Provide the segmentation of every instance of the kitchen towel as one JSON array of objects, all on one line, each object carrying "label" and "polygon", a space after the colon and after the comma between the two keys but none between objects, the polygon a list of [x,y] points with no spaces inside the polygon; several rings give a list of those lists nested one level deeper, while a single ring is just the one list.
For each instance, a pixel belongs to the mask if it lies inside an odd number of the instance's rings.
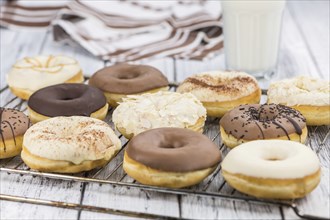
[{"label": "kitchen towel", "polygon": [[132,1],[126,0],[102,1],[82,0],[68,1],[64,0],[50,1],[39,1],[18,0],[14,1],[7,1],[1,8],[0,25],[9,28],[44,28],[51,27],[55,41],[70,42],[74,41],[91,53],[96,56],[114,63],[166,57],[172,57],[180,59],[195,59],[200,60],[215,56],[223,47],[223,37],[221,23],[221,10],[219,1],[193,0],[171,0],[167,1],[139,0]]}]

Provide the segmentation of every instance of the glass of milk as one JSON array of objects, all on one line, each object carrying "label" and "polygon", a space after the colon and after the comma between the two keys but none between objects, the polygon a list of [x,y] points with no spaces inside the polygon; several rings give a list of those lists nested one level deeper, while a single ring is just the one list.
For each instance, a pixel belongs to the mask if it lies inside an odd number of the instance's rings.
[{"label": "glass of milk", "polygon": [[223,0],[222,2],[224,25],[224,37],[226,64],[226,68],[230,70],[238,70],[247,72],[256,77],[270,77],[275,71],[277,63],[282,16],[285,5],[285,0]]}]

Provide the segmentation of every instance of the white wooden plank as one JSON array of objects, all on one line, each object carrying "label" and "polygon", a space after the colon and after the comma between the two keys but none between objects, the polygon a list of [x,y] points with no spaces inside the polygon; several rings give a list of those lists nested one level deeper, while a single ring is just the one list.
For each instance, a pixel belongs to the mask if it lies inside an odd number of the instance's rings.
[{"label": "white wooden plank", "polygon": [[322,0],[304,1],[296,1],[288,1],[288,7],[296,22],[297,26],[302,34],[304,40],[308,48],[311,53],[313,60],[318,68],[318,74],[323,78],[327,78],[329,81],[330,74],[329,70],[329,66],[330,34],[330,2]]},{"label": "white wooden plank", "polygon": [[129,217],[125,216],[115,215],[104,213],[99,213],[86,211],[82,211],[80,219],[83,220],[88,220],[92,219],[105,220],[113,219],[120,220],[126,220],[141,219],[139,218]]},{"label": "white wooden plank", "polygon": [[9,220],[10,219],[15,220],[20,219],[24,219],[28,220],[33,219],[35,220],[40,219],[60,219],[71,220],[77,219],[77,211],[73,210],[68,210],[60,208],[53,207],[43,206],[43,210],[42,212],[38,211],[34,208],[35,206],[36,205],[18,203],[16,202],[12,202],[0,200],[0,206],[1,210],[0,215],[0,219],[5,219]]},{"label": "white wooden plank", "polygon": [[[30,176],[23,176],[1,172],[0,177],[1,185],[0,190],[1,194],[21,196],[41,199],[79,203],[80,189],[80,183],[67,182],[63,183],[58,180],[51,180],[43,178],[34,178]],[[20,218],[29,219],[35,219],[39,217],[42,219],[48,218],[49,219],[72,219],[77,218],[77,210],[62,209],[59,213],[59,210],[49,207],[25,204],[3,201],[0,201],[0,206],[1,210],[7,210],[5,211],[1,211],[1,219],[22,219]]]},{"label": "white wooden plank", "polygon": [[122,187],[114,187],[110,185],[102,185],[92,184],[94,185],[89,184],[86,188],[83,204],[86,205],[95,205],[103,207],[107,207],[122,210],[126,210],[138,212],[143,212],[152,214],[156,214],[168,216],[179,217],[179,210],[176,196],[144,191],[138,189]]},{"label": "white wooden plank", "polygon": [[46,38],[44,47],[41,51],[41,54],[48,55],[64,55],[72,57],[76,59],[79,63],[83,71],[83,74],[88,77],[104,66],[104,61],[91,55],[91,54],[86,51],[79,46],[74,44],[70,45],[57,42],[54,41],[53,38],[52,34],[49,32]]}]

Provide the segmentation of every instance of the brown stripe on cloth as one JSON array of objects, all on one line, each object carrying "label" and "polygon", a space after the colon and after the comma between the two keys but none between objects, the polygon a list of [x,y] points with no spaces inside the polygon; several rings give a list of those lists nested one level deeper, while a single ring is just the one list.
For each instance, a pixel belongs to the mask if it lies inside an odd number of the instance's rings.
[{"label": "brown stripe on cloth", "polygon": [[0,25],[4,27],[8,27],[9,28],[14,27],[18,28],[23,27],[35,27],[40,28],[48,27],[50,24],[52,19],[54,19],[59,10],[66,7],[67,3],[59,4],[57,2],[56,6],[48,5],[44,7],[45,3],[43,3],[38,6],[33,5],[29,6],[26,5],[26,2],[22,1],[8,0],[5,4],[1,6],[0,15]]},{"label": "brown stripe on cloth", "polygon": [[176,0],[171,1],[166,4],[149,1],[144,2],[123,0],[109,1],[85,1],[81,0],[71,1],[65,4],[46,5],[44,0],[40,6],[36,0],[31,6],[26,2],[16,0],[5,4],[1,9],[0,25],[7,27],[43,27],[52,26],[53,34],[56,41],[74,42],[81,46],[95,56],[115,63],[167,57],[172,57],[180,59],[196,59],[200,60],[211,57],[223,49],[223,40],[220,3],[215,1],[195,0],[188,0],[184,1]]}]

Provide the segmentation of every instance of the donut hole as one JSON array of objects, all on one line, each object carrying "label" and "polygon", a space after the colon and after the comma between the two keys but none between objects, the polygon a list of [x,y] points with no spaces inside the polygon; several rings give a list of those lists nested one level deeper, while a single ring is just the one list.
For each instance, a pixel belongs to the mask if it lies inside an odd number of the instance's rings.
[{"label": "donut hole", "polygon": [[75,99],[77,99],[84,95],[83,93],[63,93],[57,98],[61,101],[71,101]]},{"label": "donut hole", "polygon": [[278,158],[272,157],[270,158],[266,158],[267,161],[280,161],[284,159],[282,158]]},{"label": "donut hole", "polygon": [[159,147],[162,148],[171,149],[175,149],[179,148],[184,147],[184,146],[185,145],[180,142],[173,142],[171,143],[166,141],[162,143],[161,142]]},{"label": "donut hole", "polygon": [[140,74],[134,73],[126,75],[120,75],[118,78],[118,79],[125,80],[137,78],[139,75]]},{"label": "donut hole", "polygon": [[263,153],[262,159],[268,161],[281,161],[285,160],[289,157],[289,153],[285,151],[283,151],[279,149],[273,149]]}]

